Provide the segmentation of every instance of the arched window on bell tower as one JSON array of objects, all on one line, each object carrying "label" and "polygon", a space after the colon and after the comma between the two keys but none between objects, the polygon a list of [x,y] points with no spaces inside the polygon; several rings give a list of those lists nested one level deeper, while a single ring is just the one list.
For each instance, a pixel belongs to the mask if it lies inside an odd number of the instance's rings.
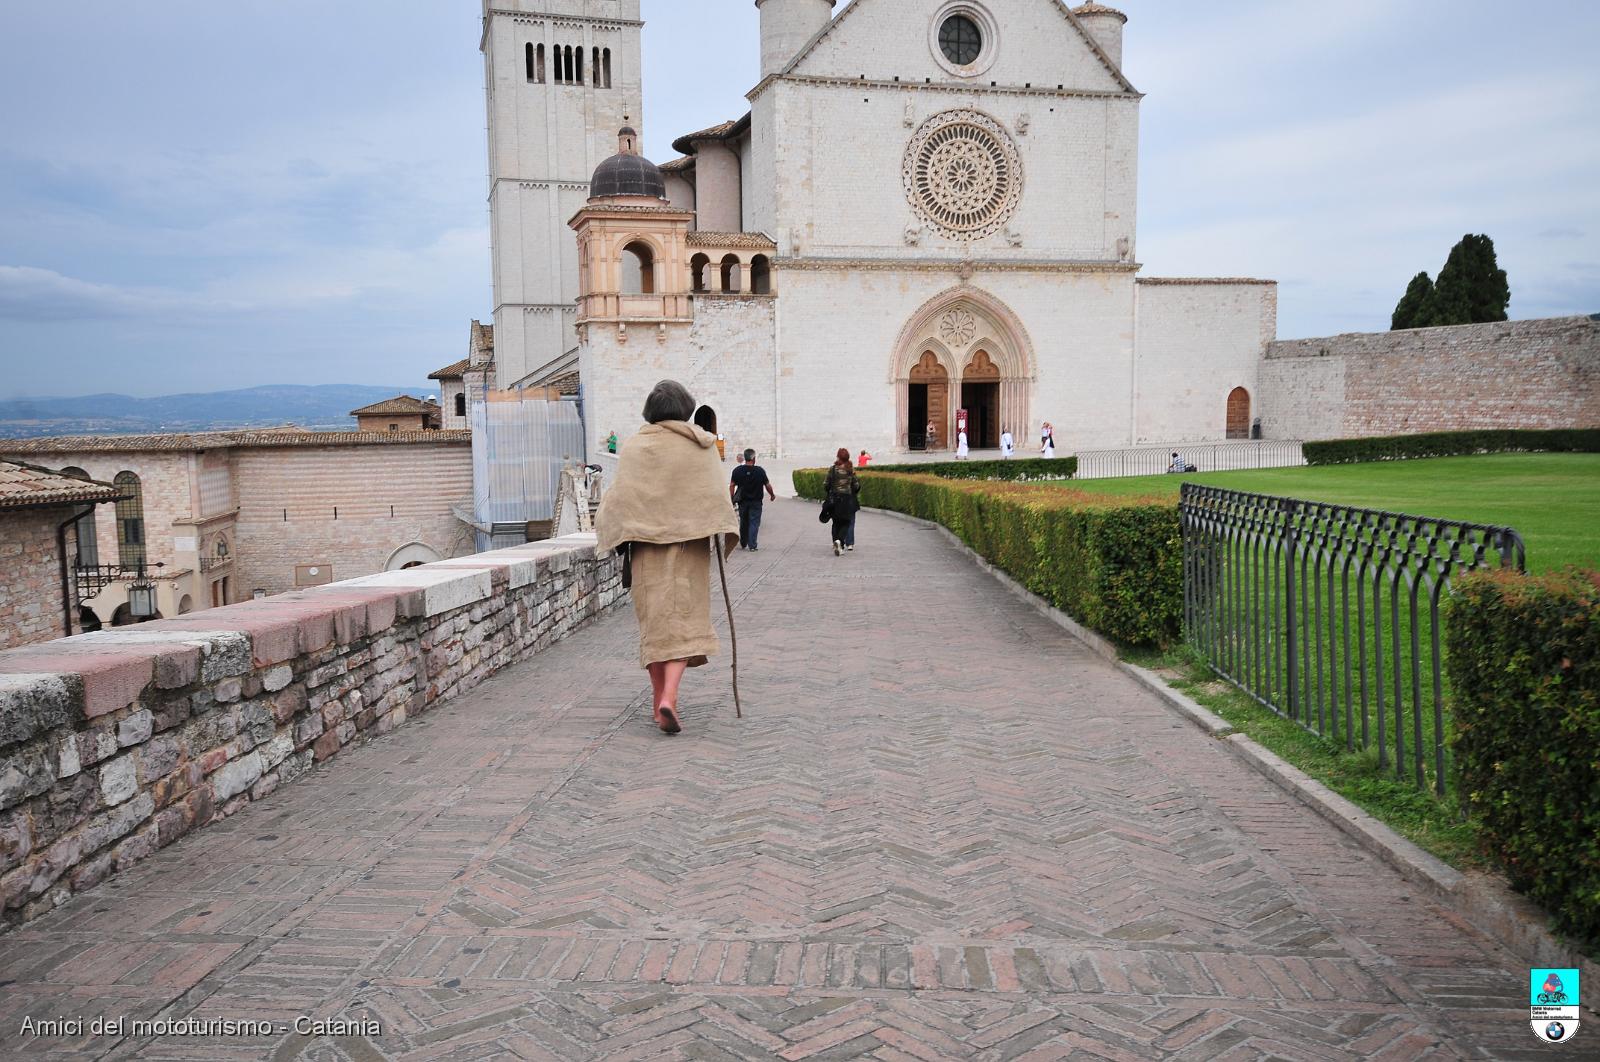
[{"label": "arched window on bell tower", "polygon": [[654,253],[649,245],[641,241],[630,242],[623,250],[622,261],[622,294],[628,295],[651,294],[655,293],[654,274]]}]

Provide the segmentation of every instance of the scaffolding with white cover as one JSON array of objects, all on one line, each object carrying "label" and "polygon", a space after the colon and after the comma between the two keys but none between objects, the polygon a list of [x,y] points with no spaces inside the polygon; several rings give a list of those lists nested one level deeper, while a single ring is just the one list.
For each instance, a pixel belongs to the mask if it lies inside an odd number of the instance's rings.
[{"label": "scaffolding with white cover", "polygon": [[582,463],[586,455],[584,431],[577,403],[525,392],[490,392],[484,401],[470,405],[474,486],[474,525],[479,551],[525,542],[530,522],[554,520],[563,467],[570,463]]}]

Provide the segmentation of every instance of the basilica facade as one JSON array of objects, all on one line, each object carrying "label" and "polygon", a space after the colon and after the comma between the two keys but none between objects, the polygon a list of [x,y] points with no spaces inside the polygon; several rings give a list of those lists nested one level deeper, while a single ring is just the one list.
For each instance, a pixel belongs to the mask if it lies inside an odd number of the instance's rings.
[{"label": "basilica facade", "polygon": [[1276,285],[1255,279],[1144,277],[1139,261],[1136,226],[1139,94],[1123,68],[1124,15],[1096,2],[1070,8],[1057,0],[856,0],[837,13],[831,0],[759,0],[761,72],[743,115],[676,139],[677,157],[654,165],[640,154],[639,0],[485,0],[496,321],[493,387],[543,387],[576,371],[587,430],[595,438],[635,431],[643,396],[659,378],[678,378],[712,411],[731,444],[794,459],[825,459],[840,445],[882,454],[949,447],[960,410],[974,447],[993,446],[1007,429],[1026,445],[1048,421],[1066,449],[1243,438],[1256,414],[1257,375],[1265,345],[1275,338]]}]

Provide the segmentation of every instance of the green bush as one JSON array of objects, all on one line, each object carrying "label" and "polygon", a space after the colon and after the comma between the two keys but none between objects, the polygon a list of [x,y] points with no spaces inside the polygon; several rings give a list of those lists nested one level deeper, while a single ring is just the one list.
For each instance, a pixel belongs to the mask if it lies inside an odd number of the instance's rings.
[{"label": "green bush", "polygon": [[[947,480],[931,475],[910,475],[869,468],[861,477],[861,504],[941,523],[984,558],[1086,626],[1125,644],[1165,646],[1178,639],[1182,612],[1182,552],[1177,510],[1170,499],[1092,495],[1057,487]],[[797,495],[820,501],[826,471],[797,469],[793,477]]]},{"label": "green bush", "polygon": [[1557,928],[1591,945],[1600,943],[1600,573],[1572,570],[1533,578],[1508,571],[1478,574],[1460,580],[1448,605],[1445,628],[1456,732],[1454,747],[1462,798],[1492,855],[1501,862],[1513,884],[1551,912]]},{"label": "green bush", "polygon": [[1039,458],[928,462],[913,464],[870,465],[868,471],[932,475],[947,479],[1017,481],[1041,481],[1069,479],[1075,475],[1078,463],[1076,454],[1050,459]]},{"label": "green bush", "polygon": [[1584,429],[1534,430],[1505,429],[1445,432],[1309,442],[1303,444],[1303,453],[1308,466],[1509,452],[1600,452],[1600,428]]}]

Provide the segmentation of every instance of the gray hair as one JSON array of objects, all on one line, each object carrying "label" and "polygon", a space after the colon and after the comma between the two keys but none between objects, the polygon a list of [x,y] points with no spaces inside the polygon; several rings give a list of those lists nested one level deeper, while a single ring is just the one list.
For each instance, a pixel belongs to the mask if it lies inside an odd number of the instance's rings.
[{"label": "gray hair", "polygon": [[661,380],[651,391],[644,404],[642,416],[647,423],[654,424],[666,421],[688,421],[695,411],[696,403],[685,387],[674,380]]}]

